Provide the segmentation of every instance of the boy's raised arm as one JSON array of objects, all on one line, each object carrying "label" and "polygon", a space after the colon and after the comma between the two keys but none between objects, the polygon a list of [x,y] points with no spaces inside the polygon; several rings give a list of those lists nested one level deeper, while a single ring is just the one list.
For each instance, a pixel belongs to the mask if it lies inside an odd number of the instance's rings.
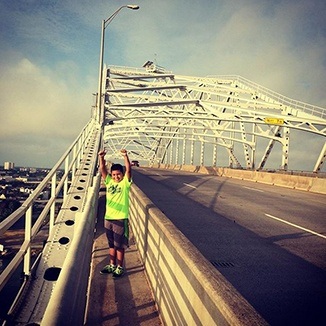
[{"label": "boy's raised arm", "polygon": [[108,169],[107,171],[106,163],[104,158],[106,153],[104,150],[102,150],[98,153],[99,159],[99,166],[100,172],[102,176],[103,179],[105,180],[108,174]]},{"label": "boy's raised arm", "polygon": [[130,182],[131,178],[131,166],[127,151],[125,150],[127,149],[122,149],[121,152],[124,158],[124,162],[125,168],[126,169],[125,174]]}]

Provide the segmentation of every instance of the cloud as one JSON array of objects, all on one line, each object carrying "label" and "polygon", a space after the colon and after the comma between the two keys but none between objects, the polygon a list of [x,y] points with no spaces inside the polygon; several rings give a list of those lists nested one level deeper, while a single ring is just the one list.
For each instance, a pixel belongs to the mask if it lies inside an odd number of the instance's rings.
[{"label": "cloud", "polygon": [[[195,75],[214,75],[234,74],[242,76],[289,97],[325,107],[326,101],[320,86],[324,84],[326,78],[325,59],[326,55],[325,24],[320,18],[325,6],[319,1],[280,1],[276,2],[264,1],[215,1],[205,1],[205,5],[200,1],[186,2],[174,2],[168,1],[158,5],[153,13],[153,8],[145,8],[142,14],[139,28],[141,33],[134,32],[131,42],[130,46],[126,46],[128,59],[136,58],[139,62],[156,58],[159,64],[176,73]],[[297,32],[299,29],[302,35]]]},{"label": "cloud", "polygon": [[[2,124],[0,134],[0,139],[6,139],[6,142],[1,144],[4,155],[9,156],[10,150],[26,153],[26,157],[35,151],[26,151],[26,147],[32,149],[37,147],[37,152],[47,153],[50,148],[56,147],[56,143],[68,146],[79,133],[91,116],[91,91],[89,81],[85,80],[84,88],[81,88],[74,77],[78,68],[71,62],[60,62],[53,70],[46,67],[38,66],[26,58],[23,58],[9,66],[3,67],[0,81],[1,115]],[[52,163],[55,163],[60,156],[49,153]],[[62,154],[65,147],[61,147]],[[49,158],[45,156],[43,161]],[[8,160],[5,156],[2,160]]]}]

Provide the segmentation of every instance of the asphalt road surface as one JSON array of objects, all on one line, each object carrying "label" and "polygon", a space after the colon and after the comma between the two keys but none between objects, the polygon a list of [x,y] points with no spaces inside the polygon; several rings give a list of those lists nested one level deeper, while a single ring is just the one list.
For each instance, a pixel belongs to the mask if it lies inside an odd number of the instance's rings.
[{"label": "asphalt road surface", "polygon": [[252,182],[209,175],[203,175],[178,171],[141,168],[133,168],[133,181],[153,202],[200,251],[212,264],[212,268],[217,268],[265,319],[271,325],[326,325],[326,196],[312,193]]}]

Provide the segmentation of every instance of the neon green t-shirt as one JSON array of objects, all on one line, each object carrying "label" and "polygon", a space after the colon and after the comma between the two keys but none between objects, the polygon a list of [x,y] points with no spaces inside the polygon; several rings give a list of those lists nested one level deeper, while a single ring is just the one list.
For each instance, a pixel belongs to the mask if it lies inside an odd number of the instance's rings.
[{"label": "neon green t-shirt", "polygon": [[109,174],[105,179],[106,191],[106,208],[105,219],[112,220],[123,219],[127,219],[129,215],[129,194],[132,181],[129,181],[127,175],[118,183],[113,181],[113,180]]}]

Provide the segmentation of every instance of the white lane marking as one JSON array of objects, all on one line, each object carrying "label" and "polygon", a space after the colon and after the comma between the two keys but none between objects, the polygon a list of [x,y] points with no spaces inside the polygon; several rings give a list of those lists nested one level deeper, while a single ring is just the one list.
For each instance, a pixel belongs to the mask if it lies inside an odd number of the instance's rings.
[{"label": "white lane marking", "polygon": [[284,223],[292,226],[305,231],[320,237],[326,239],[326,236],[318,233],[309,229],[305,228],[300,226],[286,221],[272,215],[265,213],[265,215],[269,217]]},{"label": "white lane marking", "polygon": [[189,187],[197,189],[195,188],[198,188],[194,186],[186,183],[183,183],[184,185]]},{"label": "white lane marking", "polygon": [[243,186],[243,188],[244,188],[255,191],[260,192],[265,192],[262,190],[249,187]]}]

